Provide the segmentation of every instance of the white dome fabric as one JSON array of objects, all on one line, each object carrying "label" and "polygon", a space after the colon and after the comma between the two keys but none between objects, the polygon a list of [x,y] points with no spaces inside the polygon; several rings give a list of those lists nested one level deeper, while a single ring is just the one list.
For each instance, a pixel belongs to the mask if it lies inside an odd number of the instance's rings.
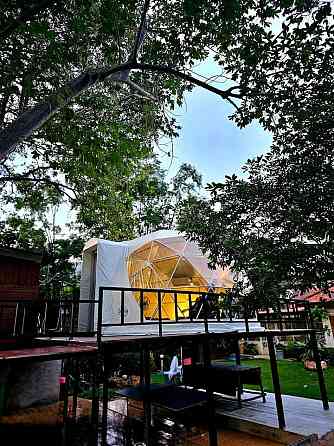
[{"label": "white dome fabric", "polygon": [[[220,268],[213,270],[208,267],[208,260],[203,254],[196,243],[187,241],[182,234],[176,231],[161,230],[130,241],[116,242],[98,239],[91,239],[84,245],[80,293],[80,299],[88,300],[98,299],[99,287],[112,287],[165,288],[191,289],[192,286],[196,286],[196,290],[213,287],[220,289],[232,288],[234,283],[230,271],[226,269]],[[120,323],[120,292],[104,291],[103,323]],[[81,304],[79,315],[79,328],[83,331],[96,330],[97,320],[97,304]],[[125,292],[125,322],[138,322],[140,318],[139,305],[131,292]]]}]

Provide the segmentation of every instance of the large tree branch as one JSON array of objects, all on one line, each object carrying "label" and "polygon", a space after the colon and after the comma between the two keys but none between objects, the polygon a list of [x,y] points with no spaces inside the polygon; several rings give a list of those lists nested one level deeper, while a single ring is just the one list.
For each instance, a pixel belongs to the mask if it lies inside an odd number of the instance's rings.
[{"label": "large tree branch", "polygon": [[[22,175],[12,175],[8,176],[0,177],[0,183],[12,182],[10,183],[20,182],[44,183],[51,185],[60,193],[65,195],[72,201],[77,199],[76,190],[71,187],[65,184],[55,181],[51,180],[51,179],[46,177],[42,178],[37,178],[29,177]],[[67,190],[72,192],[74,195],[74,197],[69,194]]]},{"label": "large tree branch", "polygon": [[138,53],[143,43],[145,36],[147,28],[147,15],[149,7],[150,1],[151,0],[145,0],[144,5],[142,10],[140,24],[138,29],[134,46],[132,53],[130,57],[130,61],[134,62],[138,61],[137,60]]},{"label": "large tree branch", "polygon": [[226,90],[222,90],[199,79],[189,74],[168,66],[148,64],[133,62],[129,62],[115,67],[103,69],[86,71],[79,76],[72,80],[66,85],[44,102],[33,106],[22,114],[6,128],[0,132],[0,159],[9,155],[19,143],[29,137],[55,114],[72,100],[88,89],[107,80],[117,80],[124,81],[123,74],[128,73],[132,70],[150,71],[172,75],[185,81],[201,87],[219,96],[224,99],[232,98],[240,98],[241,95],[234,93],[235,86]]}]

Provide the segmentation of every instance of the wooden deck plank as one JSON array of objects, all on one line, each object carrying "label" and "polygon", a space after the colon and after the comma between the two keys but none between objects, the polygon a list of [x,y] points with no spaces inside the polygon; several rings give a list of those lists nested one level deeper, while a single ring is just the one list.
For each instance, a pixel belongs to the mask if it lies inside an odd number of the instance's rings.
[{"label": "wooden deck plank", "polygon": [[[286,432],[305,436],[315,434],[322,436],[334,427],[334,403],[330,403],[330,411],[324,411],[320,400],[316,400],[298,397],[283,395],[283,402],[286,420]],[[244,402],[242,408],[237,408],[233,411],[224,409],[224,404],[217,409],[217,414],[221,415],[239,424],[243,422],[261,424],[270,428],[278,429],[278,423],[274,395],[269,392],[266,403],[260,401]]]},{"label": "wooden deck plank", "polygon": [[49,360],[71,356],[83,355],[90,354],[94,354],[97,352],[97,348],[93,346],[81,345],[67,345],[57,346],[53,346],[37,347],[17,349],[15,350],[6,350],[0,351],[0,361],[12,361],[28,359]]}]

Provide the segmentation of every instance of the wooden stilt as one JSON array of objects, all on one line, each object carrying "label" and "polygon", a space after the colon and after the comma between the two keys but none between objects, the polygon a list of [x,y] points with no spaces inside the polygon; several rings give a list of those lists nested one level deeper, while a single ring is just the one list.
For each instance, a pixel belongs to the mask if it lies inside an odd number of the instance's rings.
[{"label": "wooden stilt", "polygon": [[101,441],[101,445],[103,446],[107,446],[108,421],[108,390],[109,386],[107,369],[106,364],[105,357],[104,359],[104,367],[103,392],[103,396],[102,417],[102,424]]},{"label": "wooden stilt", "polygon": [[76,421],[77,403],[78,399],[79,387],[80,376],[79,359],[75,359],[74,385],[73,392],[72,411],[72,417],[74,421]]},{"label": "wooden stilt", "polygon": [[145,392],[143,404],[144,404],[144,438],[146,446],[152,446],[151,429],[151,412],[150,389],[150,381],[151,377],[150,370],[150,353],[147,347],[144,347],[143,356],[144,376],[144,380]]},{"label": "wooden stilt", "polygon": [[312,347],[314,359],[316,365],[318,377],[320,392],[324,410],[329,410],[329,405],[327,391],[322,368],[321,364],[321,360],[316,337],[316,333],[317,332],[313,331],[310,334],[310,339]]},{"label": "wooden stilt", "polygon": [[269,352],[271,369],[273,386],[274,388],[275,397],[277,413],[279,426],[280,429],[284,429],[286,425],[285,420],[281,391],[278,371],[277,364],[275,349],[273,337],[272,335],[267,335],[267,339]]},{"label": "wooden stilt", "polygon": [[98,365],[99,361],[97,357],[93,363],[93,375],[92,398],[91,421],[91,425],[92,429],[89,441],[89,446],[97,446],[98,442],[98,433],[99,411],[99,402],[98,369]]},{"label": "wooden stilt", "polygon": [[[206,384],[206,389],[208,404],[208,420],[209,442],[209,446],[218,446],[218,442],[217,431],[215,421],[215,403],[212,390],[211,389],[207,382]],[[210,350],[209,337],[205,336],[203,344],[203,361],[205,367],[210,367],[211,363],[211,355]]]}]

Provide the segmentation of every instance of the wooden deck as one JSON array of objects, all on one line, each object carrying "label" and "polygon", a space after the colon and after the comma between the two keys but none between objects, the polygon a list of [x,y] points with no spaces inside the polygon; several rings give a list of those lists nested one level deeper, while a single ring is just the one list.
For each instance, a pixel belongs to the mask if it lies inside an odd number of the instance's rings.
[{"label": "wooden deck", "polygon": [[225,427],[257,435],[266,438],[287,444],[300,438],[308,436],[312,434],[316,434],[320,437],[334,428],[334,403],[330,403],[330,410],[326,411],[323,409],[321,400],[317,400],[291,396],[283,395],[283,400],[286,423],[286,427],[284,431],[279,429],[278,424],[274,394],[267,393],[266,404],[259,400],[243,403],[243,407],[239,409],[236,402],[232,401],[224,400],[218,405],[217,414],[221,417]]},{"label": "wooden deck", "polygon": [[63,345],[61,346],[44,346],[38,347],[24,348],[12,350],[6,350],[0,351],[0,364],[3,361],[9,361],[11,362],[20,360],[21,361],[25,360],[32,361],[30,360],[45,361],[59,359],[63,359],[69,357],[83,356],[90,355],[95,355],[97,352],[97,347],[93,346],[75,345]]}]

